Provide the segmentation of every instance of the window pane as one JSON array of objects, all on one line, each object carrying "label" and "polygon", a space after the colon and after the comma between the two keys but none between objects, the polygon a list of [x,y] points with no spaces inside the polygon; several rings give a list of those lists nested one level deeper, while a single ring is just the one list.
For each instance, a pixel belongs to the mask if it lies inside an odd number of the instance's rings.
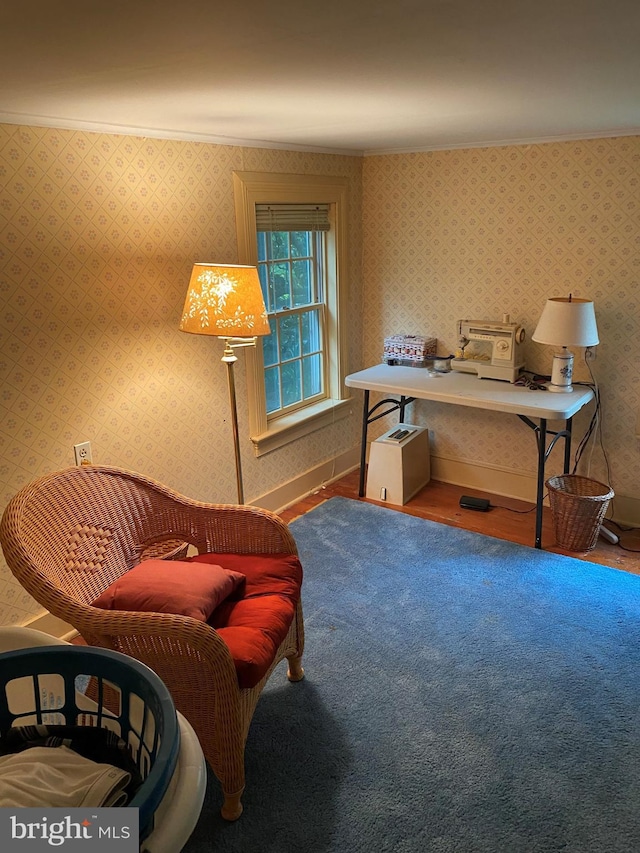
[{"label": "window pane", "polygon": [[299,358],[301,350],[299,322],[297,315],[284,317],[279,320],[280,352],[280,357],[281,361]]},{"label": "window pane", "polygon": [[271,311],[274,298],[273,290],[269,283],[268,278],[267,267],[263,264],[258,264],[258,271],[262,293],[264,299],[267,312]]},{"label": "window pane", "polygon": [[304,355],[321,351],[321,339],[320,316],[319,310],[315,309],[301,315],[302,335],[302,351]]},{"label": "window pane", "polygon": [[292,261],[293,297],[293,306],[296,307],[312,303],[312,274],[311,263],[308,259],[303,261]]},{"label": "window pane", "polygon": [[265,366],[271,366],[277,364],[278,360],[278,349],[277,326],[275,321],[272,317],[269,321],[271,332],[269,336],[263,337],[262,341],[263,345],[263,356]]},{"label": "window pane", "polygon": [[311,254],[311,249],[310,242],[311,232],[292,232],[290,236],[291,242],[291,253],[292,257],[309,257]]},{"label": "window pane", "polygon": [[278,263],[270,266],[269,271],[269,275],[270,287],[273,292],[273,302],[271,308],[274,311],[282,310],[290,307],[290,286],[289,273],[290,269],[288,263]]},{"label": "window pane", "polygon": [[289,237],[288,232],[266,232],[269,238],[269,255],[273,260],[289,258]]},{"label": "window pane", "polygon": [[258,232],[257,236],[258,250],[258,261],[265,261],[267,258],[266,233],[262,232]]},{"label": "window pane", "polygon": [[266,403],[267,414],[273,412],[281,408],[280,397],[279,368],[273,367],[265,370],[265,381]]},{"label": "window pane", "polygon": [[300,361],[295,361],[282,365],[281,369],[282,385],[282,405],[285,407],[300,402],[302,398],[301,390],[300,369]]},{"label": "window pane", "polygon": [[307,399],[322,392],[322,364],[320,354],[306,357],[302,359],[304,394],[304,398]]}]

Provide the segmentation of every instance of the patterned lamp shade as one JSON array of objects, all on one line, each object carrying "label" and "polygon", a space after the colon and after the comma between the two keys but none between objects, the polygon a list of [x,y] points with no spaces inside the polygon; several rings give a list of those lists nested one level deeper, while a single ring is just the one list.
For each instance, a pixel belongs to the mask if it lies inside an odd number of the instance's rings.
[{"label": "patterned lamp shade", "polygon": [[194,265],[179,328],[186,332],[224,337],[252,337],[271,333],[256,267],[248,266],[199,263]]}]

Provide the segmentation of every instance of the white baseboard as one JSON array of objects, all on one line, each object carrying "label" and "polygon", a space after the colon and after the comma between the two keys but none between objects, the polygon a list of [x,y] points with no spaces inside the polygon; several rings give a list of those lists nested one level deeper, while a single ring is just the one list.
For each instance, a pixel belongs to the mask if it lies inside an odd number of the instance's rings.
[{"label": "white baseboard", "polygon": [[360,458],[359,447],[355,447],[315,467],[271,491],[250,502],[252,505],[275,512],[280,512],[293,504],[326,485],[339,479],[359,466]]},{"label": "white baseboard", "polygon": [[[452,484],[535,503],[537,482],[536,476],[532,474],[480,463],[473,463],[432,455],[431,460],[431,478]],[[623,526],[640,526],[640,498],[617,494],[610,505],[608,516]]]},{"label": "white baseboard", "polygon": [[431,454],[431,475],[433,479],[456,485],[535,503],[537,482],[535,475],[527,472],[519,472],[509,468],[479,463],[472,463],[451,458]]},{"label": "white baseboard", "polygon": [[640,499],[634,497],[616,494],[610,505],[610,512],[607,514],[623,527],[636,527],[640,526]]}]

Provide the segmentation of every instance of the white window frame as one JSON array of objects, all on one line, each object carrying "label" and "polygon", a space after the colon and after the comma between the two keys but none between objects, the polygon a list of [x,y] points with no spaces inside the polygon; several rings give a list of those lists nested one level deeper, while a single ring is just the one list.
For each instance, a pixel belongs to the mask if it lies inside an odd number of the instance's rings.
[{"label": "white window frame", "polygon": [[298,204],[326,203],[330,205],[331,231],[327,232],[327,256],[335,258],[335,265],[327,265],[327,290],[326,399],[279,416],[267,417],[264,384],[264,365],[261,345],[245,349],[250,435],[256,456],[260,456],[334,422],[349,413],[350,400],[346,396],[344,381],[347,359],[346,329],[347,255],[347,178],[327,176],[281,174],[239,171],[233,173],[239,263],[258,266],[255,204],[283,203]]}]

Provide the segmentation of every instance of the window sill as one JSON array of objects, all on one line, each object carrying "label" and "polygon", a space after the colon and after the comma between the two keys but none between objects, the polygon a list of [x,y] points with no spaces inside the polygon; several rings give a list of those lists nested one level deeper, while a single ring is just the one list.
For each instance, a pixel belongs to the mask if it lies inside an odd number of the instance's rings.
[{"label": "window sill", "polygon": [[332,424],[350,414],[352,407],[352,399],[336,400],[330,399],[278,419],[270,429],[260,435],[251,437],[256,457],[258,457],[284,446],[293,441],[324,427]]}]

